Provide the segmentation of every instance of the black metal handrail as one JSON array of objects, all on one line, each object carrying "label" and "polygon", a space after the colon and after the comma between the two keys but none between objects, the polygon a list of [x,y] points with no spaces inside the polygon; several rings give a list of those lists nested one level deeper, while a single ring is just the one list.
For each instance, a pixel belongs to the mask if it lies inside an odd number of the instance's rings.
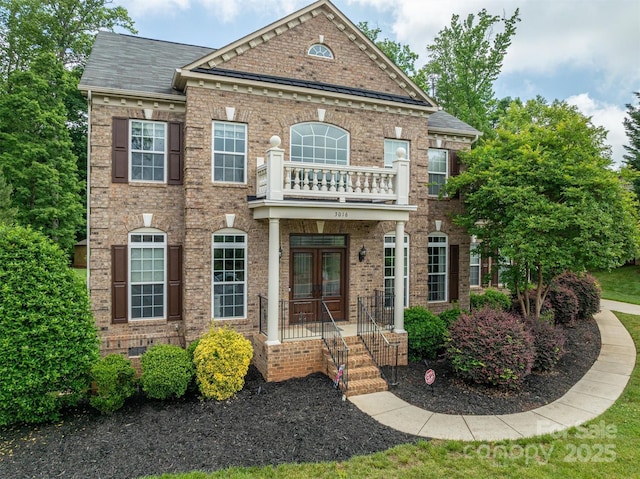
[{"label": "black metal handrail", "polygon": [[348,364],[349,348],[341,334],[340,330],[336,324],[334,319],[325,302],[323,300],[321,304],[322,312],[322,321],[321,326],[322,338],[329,352],[338,373],[335,379],[336,388],[341,381],[343,387],[343,391],[346,395],[348,391]]},{"label": "black metal handrail", "polygon": [[383,378],[390,386],[394,386],[398,384],[397,373],[399,343],[390,343],[383,330],[370,311],[381,312],[380,308],[371,308],[370,305],[379,305],[377,293],[373,298],[358,298],[357,333],[362,340],[365,346],[379,370]]}]

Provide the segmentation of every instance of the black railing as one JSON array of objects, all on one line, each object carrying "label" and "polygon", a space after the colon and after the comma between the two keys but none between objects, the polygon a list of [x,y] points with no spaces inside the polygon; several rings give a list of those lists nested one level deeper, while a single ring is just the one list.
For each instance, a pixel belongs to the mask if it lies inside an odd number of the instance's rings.
[{"label": "black railing", "polygon": [[321,334],[324,342],[328,349],[329,353],[338,372],[335,381],[336,388],[341,382],[343,386],[342,390],[346,394],[348,391],[348,362],[349,348],[341,334],[341,333],[324,301],[321,304],[322,313]]},{"label": "black railing", "polygon": [[[303,300],[280,300],[278,314],[279,337],[281,341],[290,340],[314,338],[320,338],[322,331],[322,299],[305,299]],[[268,327],[267,316],[268,318],[268,300],[264,295],[259,295],[259,329],[261,334],[267,335]]]},{"label": "black railing", "polygon": [[[383,327],[377,322],[375,314],[383,314],[386,308],[383,303],[381,309],[379,299],[383,297],[376,292],[373,297],[363,298],[358,298],[357,333],[362,340],[369,353],[380,371],[381,375],[390,386],[398,385],[397,374],[399,343],[391,343],[385,335]],[[384,321],[384,316],[378,317]]]},{"label": "black railing", "polygon": [[267,328],[268,323],[267,319],[268,315],[268,299],[264,296],[260,294],[259,297],[259,330],[260,334],[267,335]]}]

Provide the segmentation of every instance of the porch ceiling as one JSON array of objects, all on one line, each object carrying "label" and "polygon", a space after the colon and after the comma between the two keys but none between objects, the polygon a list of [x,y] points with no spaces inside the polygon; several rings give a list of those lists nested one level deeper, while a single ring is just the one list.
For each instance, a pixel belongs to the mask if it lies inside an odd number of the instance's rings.
[{"label": "porch ceiling", "polygon": [[253,210],[254,219],[266,219],[270,218],[291,219],[334,220],[357,221],[409,221],[409,213],[417,210],[417,205],[401,205],[381,203],[360,203],[301,201],[291,201],[255,200],[248,203],[249,208]]}]

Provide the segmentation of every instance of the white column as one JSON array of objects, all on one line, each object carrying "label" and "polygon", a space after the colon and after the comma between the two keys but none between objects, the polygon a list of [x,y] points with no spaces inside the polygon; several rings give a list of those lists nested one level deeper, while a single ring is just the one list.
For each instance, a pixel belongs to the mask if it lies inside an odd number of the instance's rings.
[{"label": "white column", "polygon": [[393,162],[393,167],[396,171],[394,190],[397,200],[396,199],[398,205],[409,205],[410,177],[410,162],[406,158],[406,151],[402,148],[398,148],[396,153],[397,157]]},{"label": "white column", "polygon": [[274,135],[270,140],[271,148],[267,150],[267,186],[266,199],[271,200],[283,200],[283,181],[284,175],[283,170],[284,154],[284,150],[279,147],[281,140],[278,136]]},{"label": "white column", "polygon": [[404,249],[405,221],[397,221],[395,235],[395,260],[394,283],[394,332],[399,333],[404,333]]},{"label": "white column", "polygon": [[269,244],[268,267],[268,301],[267,338],[266,345],[273,345],[280,344],[278,331],[279,319],[278,315],[279,311],[280,262],[279,253],[280,235],[279,222],[279,218],[269,218]]}]

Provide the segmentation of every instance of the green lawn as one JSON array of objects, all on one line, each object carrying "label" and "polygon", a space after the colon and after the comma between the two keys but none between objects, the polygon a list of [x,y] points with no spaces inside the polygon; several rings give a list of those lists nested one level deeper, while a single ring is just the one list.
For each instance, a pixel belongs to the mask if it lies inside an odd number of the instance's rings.
[{"label": "green lawn", "polygon": [[609,272],[604,271],[591,273],[598,279],[602,287],[602,298],[612,300],[635,304],[640,304],[640,266],[625,266]]},{"label": "green lawn", "polygon": [[[387,451],[367,456],[357,457],[345,462],[333,462],[313,464],[288,464],[275,467],[233,468],[209,474],[197,472],[157,476],[165,479],[264,478],[294,479],[301,478],[451,478],[507,478],[528,479],[569,477],[577,479],[638,477],[637,457],[640,446],[640,367],[636,367],[624,393],[611,408],[598,418],[579,428],[573,428],[565,433],[514,441],[486,442],[434,441],[396,447]],[[640,317],[616,313],[632,335],[638,349],[640,346]]]}]

